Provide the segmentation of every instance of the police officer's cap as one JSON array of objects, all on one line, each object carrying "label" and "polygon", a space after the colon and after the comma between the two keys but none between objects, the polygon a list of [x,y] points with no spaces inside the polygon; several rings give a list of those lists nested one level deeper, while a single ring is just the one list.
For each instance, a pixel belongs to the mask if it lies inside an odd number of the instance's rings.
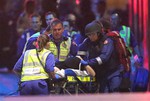
[{"label": "police officer's cap", "polygon": [[95,21],[92,22],[86,25],[85,30],[85,35],[89,35],[95,33],[101,33],[102,27],[103,26]]}]

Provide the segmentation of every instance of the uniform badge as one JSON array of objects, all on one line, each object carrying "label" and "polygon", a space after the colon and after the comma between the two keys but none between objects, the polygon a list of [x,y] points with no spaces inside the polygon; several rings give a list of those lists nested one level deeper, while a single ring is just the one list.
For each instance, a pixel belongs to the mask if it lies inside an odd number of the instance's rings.
[{"label": "uniform badge", "polygon": [[108,40],[106,40],[105,39],[104,44],[108,44]]},{"label": "uniform badge", "polygon": [[66,43],[63,43],[62,45],[65,49],[67,47]]}]

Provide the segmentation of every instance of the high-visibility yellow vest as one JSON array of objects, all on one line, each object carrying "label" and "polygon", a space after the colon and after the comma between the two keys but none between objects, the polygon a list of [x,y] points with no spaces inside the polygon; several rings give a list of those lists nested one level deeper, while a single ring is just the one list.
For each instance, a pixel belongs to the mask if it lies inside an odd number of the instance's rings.
[{"label": "high-visibility yellow vest", "polygon": [[130,37],[131,33],[130,28],[123,25],[122,27],[123,29],[119,32],[121,37],[124,39],[126,46],[132,54],[132,48],[130,46]]},{"label": "high-visibility yellow vest", "polygon": [[[37,56],[36,49],[31,49],[33,50],[27,50],[25,53],[23,62],[23,66],[21,76],[21,81],[27,81],[34,80],[45,79],[49,78],[49,76],[45,71],[45,70],[41,64]],[[45,68],[46,59],[49,53],[51,53],[49,50],[45,49],[44,49],[40,52],[39,53],[38,51],[39,57],[41,61]]]},{"label": "high-visibility yellow vest", "polygon": [[60,49],[59,53],[56,45],[54,42],[50,41],[50,46],[49,50],[54,54],[56,60],[57,58],[59,61],[63,61],[67,58],[70,51],[71,44],[71,40],[69,37],[67,41],[62,41],[60,45]]}]

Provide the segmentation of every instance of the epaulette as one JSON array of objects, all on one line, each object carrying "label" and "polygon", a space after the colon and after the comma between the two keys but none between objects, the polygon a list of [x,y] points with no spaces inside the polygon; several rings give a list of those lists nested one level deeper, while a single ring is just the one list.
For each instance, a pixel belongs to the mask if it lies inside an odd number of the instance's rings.
[{"label": "epaulette", "polygon": [[68,37],[63,36],[63,40],[66,41],[68,40]]}]

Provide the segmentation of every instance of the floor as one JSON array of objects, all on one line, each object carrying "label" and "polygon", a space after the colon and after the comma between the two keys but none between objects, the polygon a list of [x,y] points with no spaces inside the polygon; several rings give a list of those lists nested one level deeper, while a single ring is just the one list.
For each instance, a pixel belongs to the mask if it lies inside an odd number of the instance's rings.
[{"label": "floor", "polygon": [[0,96],[14,96],[18,95],[18,87],[19,79],[14,73],[6,72],[0,72]]}]

